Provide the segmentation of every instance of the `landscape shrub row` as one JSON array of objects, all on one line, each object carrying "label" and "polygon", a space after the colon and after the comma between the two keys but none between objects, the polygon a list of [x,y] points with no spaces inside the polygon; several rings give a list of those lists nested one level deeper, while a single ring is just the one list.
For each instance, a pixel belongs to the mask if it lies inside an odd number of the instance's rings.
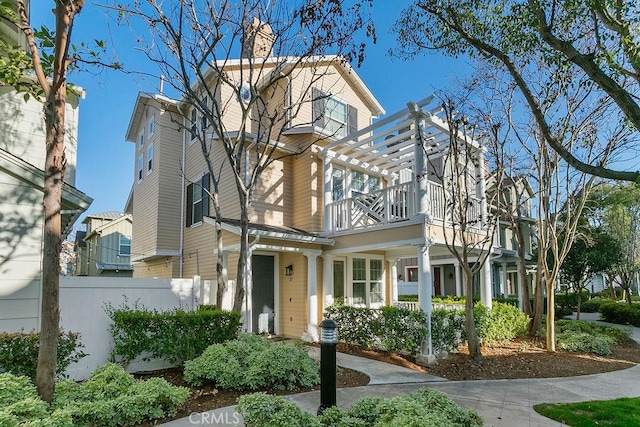
[{"label": "landscape shrub row", "polygon": [[171,385],[161,378],[154,378],[144,381],[136,380],[120,366],[115,364],[107,364],[97,369],[88,380],[80,384],[67,380],[57,383],[53,403],[49,405],[40,399],[34,386],[28,378],[7,373],[0,374],[0,426],[48,426],[63,427],[82,426],[109,427],[138,424],[144,421],[158,419],[175,413],[177,407],[186,401],[190,393],[188,389]]},{"label": "landscape shrub row", "polygon": [[[570,292],[566,293],[557,293],[555,296],[555,302],[557,306],[573,308],[577,308],[578,296],[579,294],[576,292]],[[581,306],[585,301],[589,300],[591,294],[590,291],[583,289],[581,292]]]},{"label": "landscape shrub row", "polygon": [[582,352],[593,353],[599,355],[608,355],[612,353],[611,349],[611,345],[619,344],[629,339],[630,332],[614,327],[603,326],[593,323],[583,321],[567,320],[559,320],[555,322],[555,328],[556,344],[558,349],[573,352]]},{"label": "landscape shrub row", "polygon": [[580,311],[586,313],[594,313],[599,312],[600,307],[602,303],[610,301],[611,300],[600,298],[592,298],[592,299],[584,301],[582,301]]},{"label": "landscape shrub row", "polygon": [[[339,305],[334,305],[327,308],[325,316],[334,320],[338,325],[338,335],[340,340],[356,344],[364,348],[378,348],[392,352],[406,351],[414,354],[418,352],[422,343],[427,336],[427,316],[422,310],[414,311],[399,307],[384,307],[380,310]],[[528,317],[516,307],[509,304],[495,302],[491,310],[478,303],[474,309],[474,318],[479,339],[484,345],[495,345],[510,341],[518,336],[524,335],[529,321]],[[439,309],[433,311],[431,320],[432,346],[436,353],[453,351],[465,338],[465,316],[463,310],[449,310]]]},{"label": "landscape shrub row", "polygon": [[[27,333],[0,333],[0,373],[5,372],[11,373],[19,376],[22,375],[35,380],[40,334],[33,332]],[[82,350],[83,346],[80,341],[80,334],[72,332],[65,332],[61,330],[58,339],[56,373],[58,377],[61,377],[68,366],[86,356]]]},{"label": "landscape shrub row", "polygon": [[338,326],[338,335],[340,340],[356,344],[366,349],[373,348],[380,348],[392,352],[406,351],[412,354],[416,354],[427,335],[426,323],[427,317],[423,311],[414,311],[400,307],[383,307],[379,309],[362,308],[343,305],[332,305],[325,310],[325,316],[335,321]]},{"label": "landscape shrub row", "polygon": [[386,398],[369,396],[359,400],[346,410],[335,407],[327,408],[319,417],[302,411],[298,406],[282,397],[258,393],[240,396],[237,408],[243,417],[246,427],[285,426],[332,427],[353,427],[378,426],[382,427],[401,426],[449,426],[472,427],[484,425],[482,419],[476,412],[463,409],[443,393],[431,388],[423,388],[413,393],[393,398]]},{"label": "landscape shrub row", "polygon": [[198,386],[209,383],[225,389],[242,390],[275,389],[282,390],[292,390],[298,387],[309,387],[319,383],[318,364],[308,356],[307,352],[303,348],[282,343],[273,344],[256,335],[248,334],[241,334],[237,340],[227,342],[223,344],[215,344],[208,347],[201,356],[186,362],[184,366],[184,378],[187,383]]},{"label": "landscape shrub row", "polygon": [[208,346],[237,338],[240,326],[240,313],[208,309],[193,311],[178,309],[166,311],[150,310],[136,304],[132,309],[126,306],[116,308],[107,304],[105,311],[112,321],[110,328],[113,338],[112,359],[126,365],[140,356],[145,360],[158,357],[175,364],[181,364],[200,355]]},{"label": "landscape shrub row", "polygon": [[640,327],[640,304],[635,304],[619,303],[612,301],[601,303],[599,310],[601,314],[602,320],[613,323],[622,324],[627,324]]}]

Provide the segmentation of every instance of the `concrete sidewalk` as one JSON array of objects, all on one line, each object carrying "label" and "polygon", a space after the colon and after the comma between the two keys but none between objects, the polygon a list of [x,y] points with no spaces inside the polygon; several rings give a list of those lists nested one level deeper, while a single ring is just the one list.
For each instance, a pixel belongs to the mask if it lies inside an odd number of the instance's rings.
[{"label": "concrete sidewalk", "polygon": [[[537,379],[456,381],[447,381],[441,378],[419,373],[406,368],[344,354],[338,354],[338,365],[361,371],[370,376],[371,382],[367,386],[337,389],[337,402],[340,407],[348,407],[361,398],[370,395],[388,397],[398,396],[415,391],[423,387],[432,387],[442,391],[465,408],[477,411],[484,418],[485,426],[518,427],[559,426],[563,425],[538,414],[532,408],[539,403],[564,403],[595,400],[606,400],[624,397],[640,397],[640,366],[614,372],[576,377]],[[234,407],[226,407],[163,424],[172,427],[202,425],[243,425]],[[285,396],[302,409],[315,414],[320,402],[320,391]],[[599,321],[599,314],[583,313],[581,319],[631,330],[632,338],[640,343],[640,328],[615,325]]]}]

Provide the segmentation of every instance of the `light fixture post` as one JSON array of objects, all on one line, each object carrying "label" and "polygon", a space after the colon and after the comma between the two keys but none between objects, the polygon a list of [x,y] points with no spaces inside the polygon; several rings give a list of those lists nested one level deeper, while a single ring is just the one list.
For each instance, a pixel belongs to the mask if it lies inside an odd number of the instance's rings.
[{"label": "light fixture post", "polygon": [[321,352],[320,367],[321,403],[317,415],[321,415],[325,409],[336,405],[336,346],[338,342],[338,334],[336,322],[331,319],[325,319],[319,324],[320,332],[320,346]]}]

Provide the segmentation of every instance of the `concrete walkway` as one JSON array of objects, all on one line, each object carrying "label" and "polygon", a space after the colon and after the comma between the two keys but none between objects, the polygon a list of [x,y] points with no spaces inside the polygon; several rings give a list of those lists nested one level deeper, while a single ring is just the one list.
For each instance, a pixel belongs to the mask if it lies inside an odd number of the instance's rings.
[{"label": "concrete walkway", "polygon": [[[559,426],[563,425],[538,414],[532,408],[539,403],[564,403],[594,400],[606,400],[624,397],[640,397],[640,365],[625,370],[593,375],[561,378],[539,379],[454,381],[447,381],[441,378],[415,372],[406,368],[343,354],[337,356],[338,365],[364,372],[372,378],[368,386],[337,389],[337,405],[347,408],[362,397],[371,395],[387,397],[398,396],[415,391],[423,387],[432,387],[442,391],[465,408],[477,411],[484,418],[485,426],[518,427]],[[163,424],[171,427],[201,425],[243,425],[234,407],[226,407]],[[320,400],[319,391],[286,396],[286,398],[308,412],[316,413]],[[611,326],[618,326],[599,321],[599,314],[586,314],[580,314],[583,320],[594,321]],[[631,330],[633,339],[640,342],[640,328],[622,327]]]}]

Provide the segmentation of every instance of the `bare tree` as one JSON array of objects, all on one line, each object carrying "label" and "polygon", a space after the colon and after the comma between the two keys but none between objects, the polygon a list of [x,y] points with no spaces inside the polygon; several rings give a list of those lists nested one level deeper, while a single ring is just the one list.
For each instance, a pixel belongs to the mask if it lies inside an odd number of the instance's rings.
[{"label": "bare tree", "polygon": [[[249,221],[253,199],[262,175],[274,162],[305,152],[317,139],[303,139],[297,144],[281,144],[282,135],[304,107],[327,98],[333,88],[325,85],[319,93],[315,89],[329,72],[328,65],[337,61],[363,61],[365,44],[355,42],[355,36],[363,33],[368,37],[375,38],[373,25],[368,15],[370,0],[318,2],[308,0],[292,2],[266,2],[259,0],[226,1],[198,0],[165,3],[149,0],[128,5],[114,6],[119,19],[135,28],[134,20],[141,20],[149,33],[138,37],[139,46],[178,95],[191,131],[197,133],[213,184],[210,192],[219,231],[223,217],[222,207],[219,202],[219,187],[222,179],[231,178],[237,189],[241,235],[234,309],[240,310],[250,279]],[[221,234],[218,230],[218,291],[222,291],[224,285],[221,281]],[[319,117],[305,118],[307,126],[319,125]],[[291,90],[291,83],[294,79],[298,85],[296,91]],[[200,120],[204,121],[204,127],[195,123]]]}]

